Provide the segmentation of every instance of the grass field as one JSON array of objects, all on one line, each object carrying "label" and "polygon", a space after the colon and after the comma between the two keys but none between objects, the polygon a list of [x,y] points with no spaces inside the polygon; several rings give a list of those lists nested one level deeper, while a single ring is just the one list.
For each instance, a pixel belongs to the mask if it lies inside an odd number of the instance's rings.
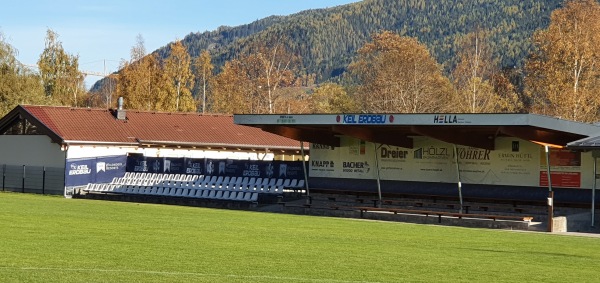
[{"label": "grass field", "polygon": [[240,211],[74,199],[15,193],[0,193],[0,282],[338,282],[600,282],[600,238],[553,235],[549,234],[447,227]]}]

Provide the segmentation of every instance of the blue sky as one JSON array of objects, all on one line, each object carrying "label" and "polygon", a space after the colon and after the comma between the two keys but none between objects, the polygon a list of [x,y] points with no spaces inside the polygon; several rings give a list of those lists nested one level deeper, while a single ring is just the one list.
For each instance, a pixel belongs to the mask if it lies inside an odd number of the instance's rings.
[{"label": "blue sky", "polygon": [[[25,1],[2,1],[0,13],[0,31],[8,43],[18,50],[18,60],[25,64],[35,65],[43,50],[46,31],[49,27],[58,34],[66,52],[80,57],[80,70],[102,73],[116,71],[121,59],[128,59],[131,47],[135,44],[136,36],[141,33],[145,41],[145,48],[150,52],[177,39],[181,39],[191,32],[201,32],[215,29],[221,25],[234,26],[245,24],[272,15],[288,15],[308,9],[327,8],[354,2],[359,0],[242,0],[182,1],[178,0],[156,1],[152,0],[142,1],[115,0],[93,1],[55,0]],[[89,88],[99,77],[87,76],[86,84]]]}]

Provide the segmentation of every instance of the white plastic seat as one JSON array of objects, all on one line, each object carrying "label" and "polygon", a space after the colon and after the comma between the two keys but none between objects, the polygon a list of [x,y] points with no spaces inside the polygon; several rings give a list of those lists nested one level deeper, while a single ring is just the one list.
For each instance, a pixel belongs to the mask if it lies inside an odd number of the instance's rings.
[{"label": "white plastic seat", "polygon": [[244,195],[249,193],[251,192],[239,192],[237,195],[235,200],[244,200]]},{"label": "white plastic seat", "polygon": [[244,195],[244,199],[242,200],[246,201],[250,201],[251,197],[253,193],[254,192],[246,192]]},{"label": "white plastic seat", "polygon": [[210,190],[208,197],[210,199],[214,199],[216,195],[216,190]]},{"label": "white plastic seat", "polygon": [[282,185],[285,187],[290,187],[291,181],[291,179],[285,179]]},{"label": "white plastic seat", "polygon": [[210,195],[210,190],[206,189],[205,189],[201,191],[203,192],[202,193],[201,197],[204,198],[208,198],[209,193]]},{"label": "white plastic seat", "polygon": [[226,199],[225,200],[229,199],[229,198],[231,191],[226,191],[228,190],[224,191],[223,192],[222,199]]},{"label": "white plastic seat", "polygon": [[251,201],[253,202],[257,202],[258,198],[258,193],[254,192],[255,193],[252,193],[250,200]]},{"label": "white plastic seat", "polygon": [[232,200],[236,199],[238,193],[239,194],[243,194],[243,192],[231,191],[229,195],[229,198],[227,199]]}]

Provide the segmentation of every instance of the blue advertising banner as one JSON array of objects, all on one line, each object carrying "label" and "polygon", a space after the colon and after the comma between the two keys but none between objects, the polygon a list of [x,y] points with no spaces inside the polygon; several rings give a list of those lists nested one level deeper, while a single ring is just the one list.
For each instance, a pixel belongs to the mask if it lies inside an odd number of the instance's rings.
[{"label": "blue advertising banner", "polygon": [[141,155],[129,155],[131,156],[127,156],[127,160],[126,169],[127,172],[132,172],[143,173],[148,172],[148,164],[146,161],[145,157]]},{"label": "blue advertising banner", "polygon": [[190,174],[199,175],[204,174],[204,164],[205,160],[203,159],[199,159],[185,158],[185,174]]},{"label": "blue advertising banner", "polygon": [[191,158],[147,157],[135,155],[136,156],[128,156],[126,170],[129,172],[143,172],[160,173],[183,174],[207,175],[212,176],[249,177],[303,179],[304,177],[302,162],[296,161],[276,161],[244,160]]},{"label": "blue advertising banner", "polygon": [[109,157],[100,157],[96,158],[95,173],[95,183],[107,183],[111,181],[116,177],[121,177],[125,175],[126,169],[126,156],[113,156]]},{"label": "blue advertising banner", "polygon": [[126,156],[108,156],[104,157],[99,157],[76,159],[67,159],[65,171],[65,187],[86,185],[89,183],[103,183],[110,182],[115,177],[122,177],[126,171]]},{"label": "blue advertising banner", "polygon": [[273,165],[276,171],[277,178],[286,179],[286,178],[293,179],[304,179],[304,172],[303,163],[299,161],[272,161]]},{"label": "blue advertising banner", "polygon": [[165,157],[163,161],[163,173],[174,174],[186,174],[186,167],[185,158],[167,158]]},{"label": "blue advertising banner", "polygon": [[94,172],[92,170],[95,166],[95,158],[93,159],[69,159],[66,161],[65,176],[65,186],[80,186],[85,185],[89,183],[93,180],[93,176]]}]

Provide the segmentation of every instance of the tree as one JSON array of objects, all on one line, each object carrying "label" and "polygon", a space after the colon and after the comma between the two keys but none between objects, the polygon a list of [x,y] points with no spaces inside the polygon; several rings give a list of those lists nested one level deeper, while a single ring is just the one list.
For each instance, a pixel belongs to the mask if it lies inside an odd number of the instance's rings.
[{"label": "tree", "polygon": [[528,98],[532,112],[556,116],[576,121],[589,122],[598,121],[600,104],[600,40],[600,4],[593,0],[577,0],[567,2],[564,8],[558,9],[552,13],[549,27],[534,34],[533,40],[536,50],[531,55],[525,66],[526,75],[525,80],[525,93]]},{"label": "tree", "polygon": [[[259,45],[256,53],[254,54],[255,58],[250,58],[255,60],[262,69],[262,74],[258,74],[258,80],[262,82],[266,88],[268,105],[268,113],[270,114],[274,113],[275,101],[278,97],[275,93],[279,87],[291,86],[295,80],[295,76],[293,69],[298,59],[283,43],[283,39],[273,39],[268,47],[265,45]],[[262,88],[262,84],[258,86]]]},{"label": "tree", "polygon": [[168,111],[196,111],[196,104],[191,94],[194,82],[190,67],[191,61],[190,57],[181,41],[177,41],[169,46],[171,50],[170,54],[165,60],[163,66],[163,72],[165,84],[164,94],[160,102],[161,110]]},{"label": "tree", "polygon": [[165,92],[161,91],[163,79],[161,73],[160,63],[156,53],[146,55],[143,37],[139,34],[136,38],[136,43],[131,49],[130,55],[131,57],[130,61],[123,60],[121,63],[120,71],[117,77],[117,91],[118,95],[123,97],[128,108],[150,111],[160,109],[159,101],[160,96]]},{"label": "tree", "polygon": [[313,113],[347,113],[356,112],[357,108],[354,101],[342,86],[334,83],[326,83],[314,89],[310,99],[310,108]]},{"label": "tree", "polygon": [[367,43],[359,50],[357,59],[349,66],[351,74],[356,78],[359,85],[356,95],[362,112],[366,112],[389,113],[389,112],[406,113],[433,112],[446,111],[452,92],[452,88],[449,80],[442,75],[441,68],[431,56],[426,47],[413,38],[401,36],[388,31],[372,35],[372,42]]},{"label": "tree", "polygon": [[[295,68],[300,60],[283,45],[282,40],[264,40],[272,44],[262,43],[252,43],[246,54],[237,59],[227,62],[219,75],[215,77],[210,102],[215,104],[212,108],[218,112],[233,113],[246,113],[251,114],[272,113],[285,107],[278,107],[277,103],[282,93],[279,88],[292,86],[296,80]],[[246,103],[241,104],[233,103],[232,96]]]},{"label": "tree", "polygon": [[213,71],[214,67],[211,62],[210,54],[208,50],[204,50],[194,61],[194,64],[196,72],[196,77],[198,78],[199,82],[202,87],[202,113],[204,114],[206,110],[207,94],[207,89],[208,83],[211,79],[213,75]]},{"label": "tree", "polygon": [[57,103],[77,107],[84,101],[83,97],[86,93],[83,82],[85,76],[79,71],[78,60],[78,56],[71,55],[65,52],[60,41],[58,41],[58,34],[48,28],[45,43],[45,47],[38,61],[38,66],[45,92],[47,96]]},{"label": "tree", "polygon": [[209,99],[212,112],[231,114],[235,113],[240,114],[250,114],[255,113],[253,108],[254,104],[251,96],[248,96],[246,85],[251,85],[250,79],[246,76],[243,64],[238,60],[232,60],[227,62],[226,62],[222,69],[221,73],[214,77],[211,85],[213,85],[212,94]]},{"label": "tree", "polygon": [[[453,72],[454,85],[456,89],[455,105],[454,110],[459,112],[478,113],[509,112],[514,112],[520,109],[520,102],[518,97],[510,83],[498,70],[497,61],[492,56],[493,52],[488,41],[488,33],[482,30],[479,29],[466,35],[460,41],[457,53],[458,59],[458,63]],[[502,84],[495,87],[494,83]],[[503,90],[498,93],[497,90]]]},{"label": "tree", "polygon": [[5,41],[2,33],[0,33],[0,117],[6,114],[16,106],[20,104],[45,104],[44,90],[39,76],[19,63],[16,58],[17,51],[9,44]]}]

